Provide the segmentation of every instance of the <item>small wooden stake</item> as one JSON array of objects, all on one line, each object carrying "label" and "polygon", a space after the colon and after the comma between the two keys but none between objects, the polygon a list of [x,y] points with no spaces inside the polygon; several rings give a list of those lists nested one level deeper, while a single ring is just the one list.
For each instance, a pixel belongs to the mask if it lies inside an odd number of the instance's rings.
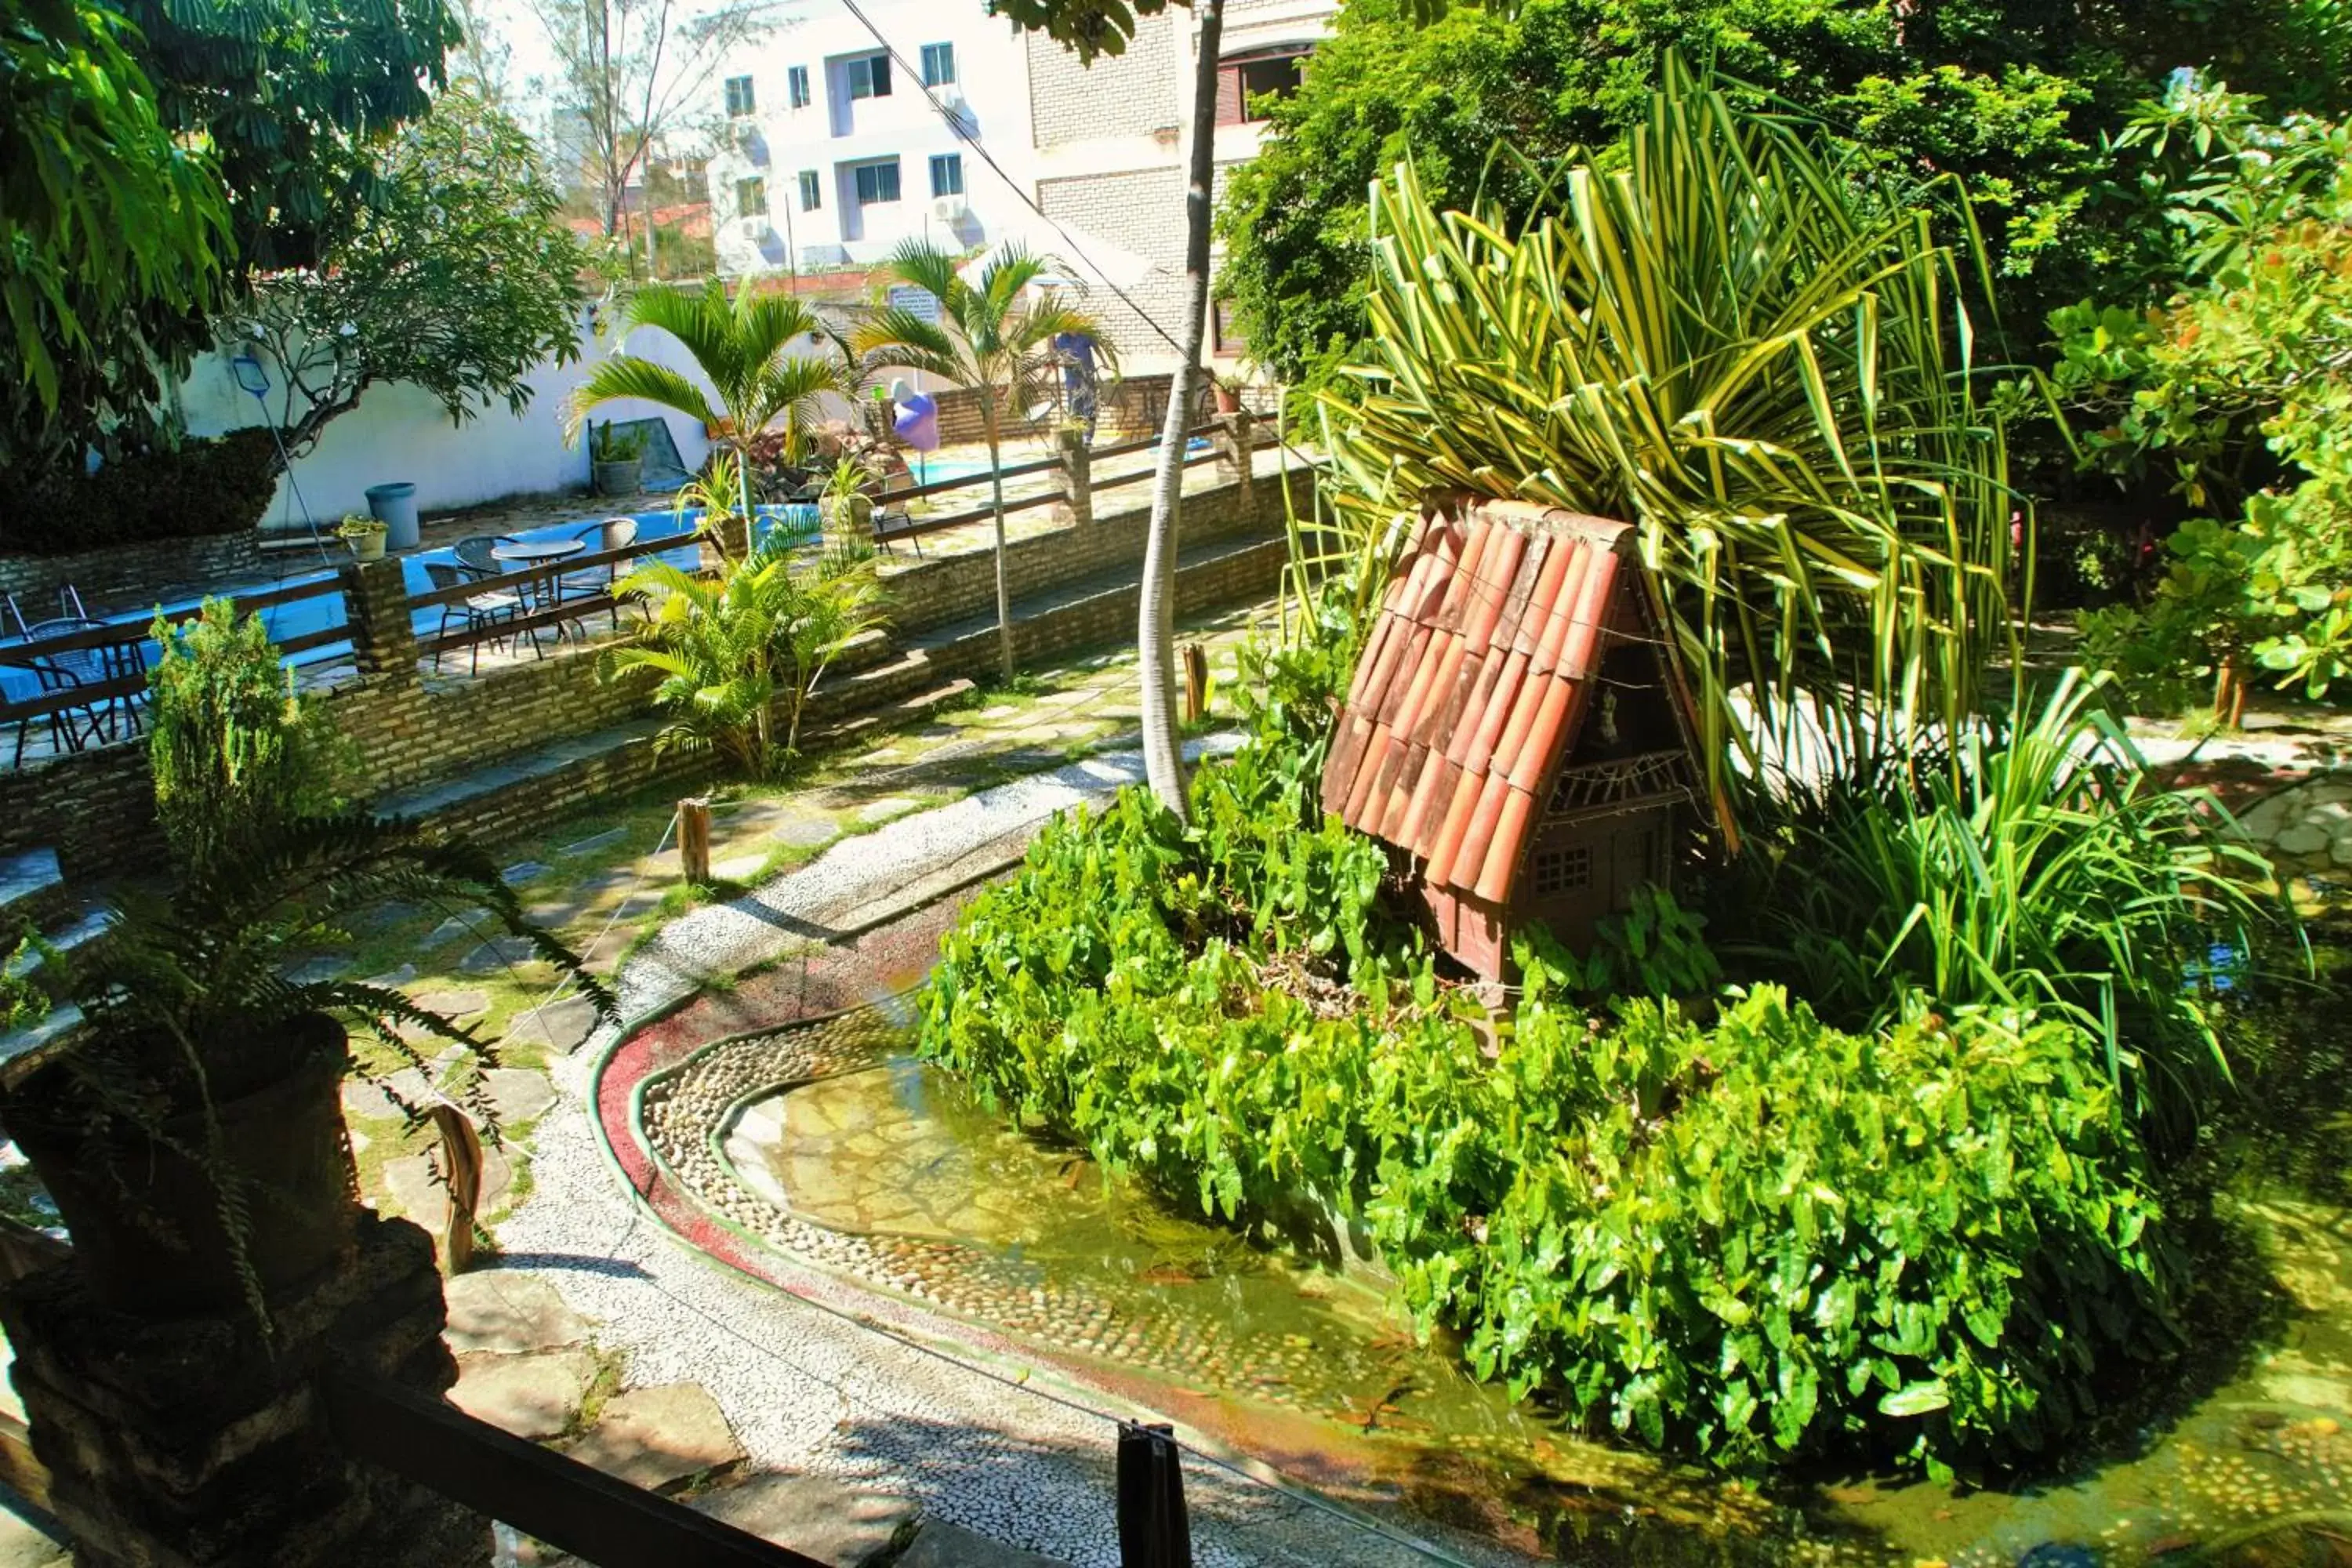
[{"label": "small wooden stake", "polygon": [[709,797],[688,797],[678,802],[678,829],[682,870],[687,882],[706,885],[711,879],[710,858],[711,815]]},{"label": "small wooden stake", "polygon": [[429,1114],[442,1141],[442,1173],[448,1194],[449,1212],[442,1237],[445,1271],[453,1277],[469,1268],[474,1248],[474,1226],[483,1175],[483,1151],[478,1133],[464,1112],[445,1104],[433,1107]]},{"label": "small wooden stake", "polygon": [[1181,654],[1185,675],[1185,721],[1188,724],[1199,722],[1207,710],[1209,676],[1204,651],[1198,643],[1188,643],[1182,646]]}]

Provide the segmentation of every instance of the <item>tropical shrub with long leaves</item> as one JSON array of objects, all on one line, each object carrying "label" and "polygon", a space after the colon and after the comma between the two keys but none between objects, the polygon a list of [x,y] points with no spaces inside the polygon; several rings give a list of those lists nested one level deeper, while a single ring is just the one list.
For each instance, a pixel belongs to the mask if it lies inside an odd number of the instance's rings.
[{"label": "tropical shrub with long leaves", "polygon": [[2186,1135],[2230,1071],[2208,997],[2193,981],[2217,942],[2257,953],[2294,940],[2292,911],[2257,892],[2273,869],[2256,850],[2226,836],[2229,816],[2208,792],[2158,787],[2128,738],[2099,705],[2105,680],[2070,675],[2014,721],[1995,715],[1937,743],[1940,756],[1832,729],[1825,767],[1788,782],[1754,819],[1761,830],[1717,891],[1727,958],[1784,979],[1830,1022],[1853,1029],[1885,1027],[1923,1004],[1948,1016],[1969,1011],[2062,1023],[2133,1108],[2170,1141]]},{"label": "tropical shrub with long leaves", "polygon": [[[677,412],[710,430],[733,456],[739,489],[747,484],[758,437],[779,421],[784,421],[788,453],[794,453],[824,394],[847,391],[845,368],[836,353],[791,352],[802,341],[835,342],[809,308],[795,296],[763,292],[746,283],[730,297],[723,281],[714,279],[698,289],[657,284],[640,290],[629,300],[625,327],[658,329],[678,341],[709,384],[709,390],[676,367],[621,353],[597,363],[572,396],[566,432],[576,439],[591,411],[610,402],[635,398]],[[748,489],[738,496],[743,510],[751,510]]]},{"label": "tropical shrub with long leaves", "polygon": [[773,529],[713,580],[652,560],[621,582],[618,592],[651,600],[650,617],[637,642],[607,654],[607,672],[615,678],[644,670],[655,674],[654,700],[673,715],[656,741],[664,747],[713,751],[755,778],[772,775],[796,755],[802,716],[824,673],[851,640],[878,624],[880,590],[870,560],[801,565],[797,536]]},{"label": "tropical shrub with long leaves", "polygon": [[1957,725],[1976,709],[1984,665],[2011,651],[2011,494],[2001,422],[1976,397],[1970,298],[1980,282],[1981,247],[1957,197],[1940,217],[1884,199],[1796,127],[1747,112],[1670,58],[1664,84],[1613,159],[1580,162],[1560,174],[1549,215],[1509,234],[1474,212],[1438,212],[1407,165],[1375,191],[1371,325],[1357,401],[1325,401],[1340,510],[1359,533],[1376,534],[1433,486],[1515,497],[1631,522],[1666,589],[1666,620],[1696,685],[1704,746],[1719,795],[1732,787],[1731,756],[1786,721],[1800,692],[1842,690],[1858,678],[1871,699],[1911,726]]},{"label": "tropical shrub with long leaves", "polygon": [[202,870],[297,817],[320,813],[331,804],[334,731],[322,716],[304,702],[258,615],[239,618],[227,600],[206,599],[197,618],[175,626],[159,616],[151,631],[162,651],[152,672],[149,746],[158,816],[173,855],[184,870]]},{"label": "tropical shrub with long leaves", "polygon": [[1112,348],[1094,315],[1059,297],[1062,290],[1040,291],[1034,288],[1057,263],[1015,244],[989,258],[976,281],[963,278],[961,258],[924,239],[908,239],[892,252],[885,268],[898,282],[931,296],[938,319],[894,305],[878,310],[850,336],[850,350],[865,368],[887,366],[919,371],[981,392],[984,436],[991,459],[997,600],[1002,671],[1007,681],[1015,674],[1006,566],[1002,451],[1005,414],[1043,401],[1055,389],[1066,358],[1055,344],[1060,336],[1087,337],[1108,361]]}]

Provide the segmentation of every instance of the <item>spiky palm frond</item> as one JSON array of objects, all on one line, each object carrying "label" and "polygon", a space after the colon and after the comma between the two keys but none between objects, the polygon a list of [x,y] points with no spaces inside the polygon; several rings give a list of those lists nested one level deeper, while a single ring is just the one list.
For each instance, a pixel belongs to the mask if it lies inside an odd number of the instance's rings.
[{"label": "spiky palm frond", "polygon": [[656,328],[677,340],[709,384],[709,394],[680,371],[622,353],[598,363],[573,395],[567,417],[567,439],[573,438],[593,408],[620,398],[642,398],[686,415],[710,428],[730,424],[739,447],[780,419],[797,424],[824,393],[846,389],[845,366],[827,354],[793,354],[789,349],[804,339],[826,340],[818,319],[798,298],[740,289],[730,298],[724,284],[715,279],[698,289],[656,284],[633,297],[625,322],[630,329]]},{"label": "spiky palm frond", "polygon": [[648,360],[622,356],[602,360],[590,370],[566,407],[564,428],[567,440],[576,440],[593,409],[609,402],[638,399],[673,410],[706,427],[718,424],[724,416],[699,386],[677,369]]},{"label": "spiky palm frond", "polygon": [[1949,215],[1948,244],[1929,216],[1886,205],[1795,128],[1739,110],[1675,59],[1646,120],[1628,136],[1622,167],[1572,167],[1558,186],[1557,211],[1509,235],[1477,214],[1436,211],[1408,165],[1374,194],[1374,279],[1360,405],[1328,405],[1341,503],[1352,546],[1388,535],[1392,518],[1430,487],[1524,499],[1633,522],[1647,563],[1665,579],[1669,626],[1693,677],[1717,796],[1727,804],[1739,773],[1729,759],[1789,721],[1800,692],[1842,693],[1859,669],[1867,696],[1908,726],[1957,725],[1975,710],[1986,665],[2015,651],[2007,590],[2013,510],[2000,421],[1979,401],[1969,298],[1982,283],[1981,248],[1963,214]]}]

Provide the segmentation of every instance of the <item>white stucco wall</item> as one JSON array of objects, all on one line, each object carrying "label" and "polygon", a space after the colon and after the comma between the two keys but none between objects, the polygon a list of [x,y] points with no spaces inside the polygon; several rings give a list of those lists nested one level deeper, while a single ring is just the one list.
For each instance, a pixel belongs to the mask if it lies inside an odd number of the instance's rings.
[{"label": "white stucco wall", "polygon": [[[381,384],[368,389],[356,408],[328,426],[315,449],[295,460],[291,479],[321,524],[367,509],[364,491],[372,485],[405,480],[416,483],[419,506],[427,510],[455,509],[520,495],[585,490],[590,478],[585,442],[567,447],[562,431],[563,410],[596,358],[613,351],[583,330],[582,358],[564,365],[544,364],[527,379],[534,395],[520,416],[498,401],[455,426],[436,399],[412,384]],[[255,399],[238,389],[226,358],[212,355],[199,361],[179,394],[190,433],[210,435],[266,422]],[[630,400],[598,408],[596,420],[663,417],[688,468],[697,468],[708,452],[703,430],[683,416]],[[629,352],[692,372],[675,339],[649,329],[631,335]],[[283,479],[265,525],[277,526],[284,520],[290,491]],[[275,417],[281,405],[274,387],[268,409]]]}]

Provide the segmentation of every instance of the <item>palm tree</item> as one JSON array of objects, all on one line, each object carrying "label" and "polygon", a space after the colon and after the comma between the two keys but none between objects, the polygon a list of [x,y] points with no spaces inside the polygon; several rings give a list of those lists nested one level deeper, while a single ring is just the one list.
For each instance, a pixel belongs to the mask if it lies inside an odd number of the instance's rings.
[{"label": "palm tree", "polygon": [[740,289],[731,300],[722,281],[713,279],[698,290],[658,284],[635,294],[625,317],[626,328],[654,327],[679,341],[717,395],[717,403],[683,371],[622,353],[598,363],[573,395],[567,417],[566,438],[576,438],[590,411],[611,401],[637,398],[677,411],[713,430],[736,452],[741,510],[750,516],[751,443],[780,418],[796,435],[819,395],[845,391],[842,366],[833,356],[788,353],[794,342],[824,332],[817,318],[795,297]]},{"label": "palm tree", "polygon": [[1009,681],[1015,673],[1006,574],[1003,496],[1001,477],[1002,420],[1005,408],[1044,400],[1065,359],[1054,347],[1055,338],[1068,333],[1102,342],[1103,329],[1093,314],[1049,297],[1027,297],[1032,284],[1055,268],[1053,260],[1015,246],[1003,249],[987,264],[975,285],[960,276],[957,257],[926,241],[909,239],[894,250],[885,267],[892,278],[929,294],[938,304],[938,321],[897,306],[879,310],[853,334],[852,342],[860,362],[923,372],[982,392],[983,425],[992,466],[997,606],[1003,676]]}]

